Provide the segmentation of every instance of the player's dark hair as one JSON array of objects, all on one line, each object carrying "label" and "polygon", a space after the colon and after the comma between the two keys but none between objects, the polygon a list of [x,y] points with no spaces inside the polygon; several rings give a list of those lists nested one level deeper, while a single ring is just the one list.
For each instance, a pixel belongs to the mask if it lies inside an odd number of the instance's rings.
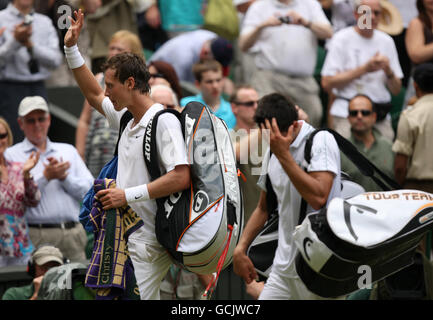
[{"label": "player's dark hair", "polygon": [[108,69],[112,69],[115,70],[115,76],[122,84],[130,77],[134,78],[135,82],[134,90],[139,90],[142,94],[150,93],[150,87],[148,83],[150,78],[150,74],[142,57],[133,53],[122,53],[112,57],[106,62],[102,65],[102,69],[104,72]]},{"label": "player's dark hair", "polygon": [[260,126],[260,125],[265,123],[265,119],[267,119],[271,122],[274,117],[277,121],[278,127],[281,132],[286,132],[290,126],[293,122],[298,120],[298,113],[292,100],[287,99],[284,95],[277,93],[273,93],[264,96],[259,100],[257,109],[254,118],[255,122]]}]

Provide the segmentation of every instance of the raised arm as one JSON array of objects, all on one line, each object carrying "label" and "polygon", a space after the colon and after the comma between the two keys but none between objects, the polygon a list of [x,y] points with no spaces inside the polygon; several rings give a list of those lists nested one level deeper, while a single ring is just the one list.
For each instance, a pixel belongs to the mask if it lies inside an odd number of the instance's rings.
[{"label": "raised arm", "polygon": [[296,162],[289,150],[289,146],[295,140],[295,132],[299,126],[299,122],[294,122],[289,128],[287,134],[283,135],[279,130],[276,119],[274,117],[270,123],[267,118],[261,128],[270,130],[270,146],[271,150],[278,159],[282,167],[299,193],[314,210],[318,210],[326,205],[332,186],[335,174],[330,171],[323,171],[305,172]]},{"label": "raised arm", "polygon": [[80,9],[78,12],[74,10],[75,20],[70,16],[71,25],[66,34],[64,39],[65,47],[65,55],[70,68],[71,68],[74,76],[83,94],[91,106],[92,106],[102,114],[105,115],[105,114],[102,108],[102,102],[105,97],[104,92],[97,80],[90,70],[86,66],[77,46],[77,42],[84,23],[84,15]]}]

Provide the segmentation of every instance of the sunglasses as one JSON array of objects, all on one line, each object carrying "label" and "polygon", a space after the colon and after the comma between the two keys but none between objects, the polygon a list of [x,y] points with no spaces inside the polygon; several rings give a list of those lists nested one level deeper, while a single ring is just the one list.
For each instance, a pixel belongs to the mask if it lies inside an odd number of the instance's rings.
[{"label": "sunglasses", "polygon": [[360,113],[361,113],[363,117],[368,116],[372,114],[372,111],[368,110],[350,110],[349,112],[349,116],[352,117],[356,117],[360,111]]},{"label": "sunglasses", "polygon": [[0,135],[0,139],[3,139],[7,137],[8,136],[8,132],[5,133],[1,134]]},{"label": "sunglasses", "polygon": [[252,107],[257,103],[259,102],[257,101],[250,101],[242,102],[234,101],[233,103],[237,105],[243,105],[248,107]]},{"label": "sunglasses", "polygon": [[43,123],[47,120],[47,117],[38,117],[40,118],[36,118],[24,119],[24,121],[28,124],[32,125],[36,123],[36,122]]},{"label": "sunglasses", "polygon": [[156,73],[154,74],[150,74],[150,78],[164,78],[164,75],[160,73]]},{"label": "sunglasses", "polygon": [[47,117],[39,117],[37,118],[33,118],[25,119],[25,122],[30,125],[33,125],[37,122],[42,123],[46,121],[47,119]]}]

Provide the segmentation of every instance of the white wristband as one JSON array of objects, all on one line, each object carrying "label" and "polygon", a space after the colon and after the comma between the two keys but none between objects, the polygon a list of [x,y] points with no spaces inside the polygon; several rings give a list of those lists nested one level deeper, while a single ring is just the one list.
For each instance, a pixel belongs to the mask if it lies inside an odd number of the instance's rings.
[{"label": "white wristband", "polygon": [[150,199],[149,196],[148,187],[147,189],[147,184],[143,184],[135,187],[127,188],[125,190],[125,196],[128,203],[132,203],[140,201],[145,201]]},{"label": "white wristband", "polygon": [[75,69],[81,67],[85,62],[83,58],[80,53],[77,45],[73,45],[75,46],[69,47],[64,46],[64,50],[66,59],[70,69]]}]

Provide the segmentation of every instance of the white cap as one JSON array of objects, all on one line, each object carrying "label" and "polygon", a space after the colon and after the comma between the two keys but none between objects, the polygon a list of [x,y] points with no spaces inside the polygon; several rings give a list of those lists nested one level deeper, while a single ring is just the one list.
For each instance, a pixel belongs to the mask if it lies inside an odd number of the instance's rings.
[{"label": "white cap", "polygon": [[63,256],[61,252],[58,248],[48,245],[46,245],[41,247],[34,252],[32,256],[33,261],[37,264],[41,266],[48,262],[58,262],[59,264],[63,264]]},{"label": "white cap", "polygon": [[26,115],[35,110],[42,110],[48,113],[49,113],[48,105],[44,98],[40,96],[28,96],[30,97],[25,97],[21,102],[18,109],[18,114],[21,118],[22,117]]}]

